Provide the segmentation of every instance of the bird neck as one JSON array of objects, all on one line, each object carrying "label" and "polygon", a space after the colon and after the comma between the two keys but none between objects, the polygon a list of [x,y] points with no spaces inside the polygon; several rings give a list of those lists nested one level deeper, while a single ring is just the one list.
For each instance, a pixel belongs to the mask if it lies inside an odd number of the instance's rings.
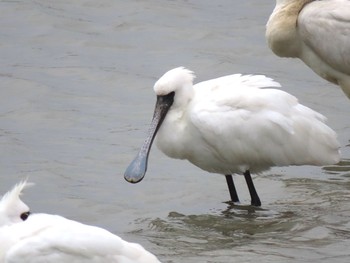
[{"label": "bird neck", "polygon": [[276,0],[276,6],[267,23],[266,34],[267,41],[269,46],[273,52],[277,55],[281,57],[298,57],[300,48],[301,42],[298,36],[297,29],[297,22],[298,16],[303,7],[314,0]]}]

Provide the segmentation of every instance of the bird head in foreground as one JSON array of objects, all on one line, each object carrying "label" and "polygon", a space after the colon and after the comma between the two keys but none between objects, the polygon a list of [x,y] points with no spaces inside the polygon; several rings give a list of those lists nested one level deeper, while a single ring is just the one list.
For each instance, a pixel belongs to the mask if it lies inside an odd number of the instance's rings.
[{"label": "bird head in foreground", "polygon": [[179,67],[168,71],[155,83],[154,90],[157,96],[157,99],[151,124],[148,133],[148,135],[135,159],[129,165],[124,174],[125,180],[131,183],[139,183],[144,177],[146,172],[149,153],[154,139],[158,130],[172,105],[177,103],[177,98],[181,98],[181,101],[185,100],[189,90],[188,87],[193,85],[194,76],[193,72],[183,67]]},{"label": "bird head in foreground", "polygon": [[21,193],[23,189],[30,185],[25,180],[13,186],[13,189],[8,192],[1,198],[0,203],[0,226],[8,225],[26,220],[30,213],[30,209],[20,198]]}]

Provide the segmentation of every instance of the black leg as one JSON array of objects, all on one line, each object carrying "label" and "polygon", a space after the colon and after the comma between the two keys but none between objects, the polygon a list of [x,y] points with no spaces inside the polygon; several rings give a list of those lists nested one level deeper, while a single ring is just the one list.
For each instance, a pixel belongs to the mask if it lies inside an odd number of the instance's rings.
[{"label": "black leg", "polygon": [[231,198],[232,201],[235,202],[239,202],[239,200],[236,190],[233,180],[232,175],[228,174],[230,175],[225,175],[226,179],[230,194]]},{"label": "black leg", "polygon": [[247,183],[251,198],[251,205],[257,206],[261,206],[261,202],[259,197],[257,193],[249,170],[248,170],[244,172],[244,175],[246,182]]}]

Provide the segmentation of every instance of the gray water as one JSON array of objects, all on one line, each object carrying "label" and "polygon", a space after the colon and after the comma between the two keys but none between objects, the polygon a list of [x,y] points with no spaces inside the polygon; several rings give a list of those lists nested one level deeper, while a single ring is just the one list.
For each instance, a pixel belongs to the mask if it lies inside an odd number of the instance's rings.
[{"label": "gray water", "polygon": [[[0,191],[4,193],[20,180],[26,178],[37,184],[26,191],[23,198],[35,212],[59,214],[78,221],[103,227],[130,241],[138,242],[166,262],[350,262],[350,151],[348,146],[350,137],[350,102],[337,87],[324,81],[298,60],[277,58],[268,48],[264,38],[265,25],[276,1],[206,0],[131,0],[21,1],[0,1]],[[299,98],[301,102],[327,116],[329,125],[338,133],[342,148],[343,161],[338,165],[327,167],[291,167],[275,168],[253,179],[263,203],[260,209],[244,206],[251,201],[243,177],[235,177],[242,205],[233,207],[226,202],[229,198],[225,179],[218,175],[211,175],[183,161],[169,159],[154,146],[151,154],[148,172],[144,180],[136,185],[128,184],[123,178],[123,172],[135,155],[144,139],[152,115],[155,98],[152,88],[155,81],[168,70],[178,66],[185,66],[196,72],[198,81],[233,73],[265,74],[282,83],[283,89]]]}]

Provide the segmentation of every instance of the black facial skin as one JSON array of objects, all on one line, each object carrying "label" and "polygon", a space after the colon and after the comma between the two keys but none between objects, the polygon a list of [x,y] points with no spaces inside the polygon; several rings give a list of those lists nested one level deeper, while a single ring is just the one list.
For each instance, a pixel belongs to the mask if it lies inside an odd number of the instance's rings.
[{"label": "black facial skin", "polygon": [[20,215],[20,218],[24,221],[29,217],[30,213],[30,211],[26,212],[25,212]]}]

